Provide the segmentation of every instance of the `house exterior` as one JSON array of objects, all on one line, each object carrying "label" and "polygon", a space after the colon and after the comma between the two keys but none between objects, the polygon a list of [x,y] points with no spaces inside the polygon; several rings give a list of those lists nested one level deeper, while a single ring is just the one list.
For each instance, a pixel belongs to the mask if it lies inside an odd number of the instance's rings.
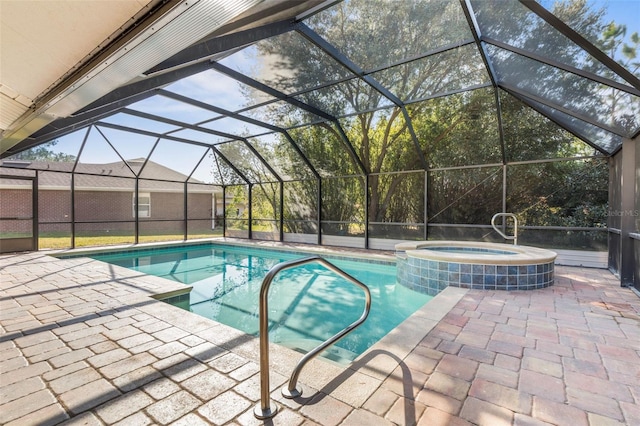
[{"label": "house exterior", "polygon": [[[73,173],[69,173],[73,168],[60,163],[28,161],[16,162],[5,161],[0,168],[0,223],[1,239],[30,232],[30,218],[36,218],[41,234],[70,233],[71,223],[75,224],[75,234],[105,233],[130,234],[135,232],[137,214],[140,235],[161,234],[180,234],[185,232],[185,222],[189,233],[208,233],[216,226],[215,217],[223,216],[222,188],[201,182],[155,162],[134,159],[123,162],[104,164],[89,164],[79,163]],[[37,182],[37,200],[33,199],[32,182],[20,178],[29,178]]]}]

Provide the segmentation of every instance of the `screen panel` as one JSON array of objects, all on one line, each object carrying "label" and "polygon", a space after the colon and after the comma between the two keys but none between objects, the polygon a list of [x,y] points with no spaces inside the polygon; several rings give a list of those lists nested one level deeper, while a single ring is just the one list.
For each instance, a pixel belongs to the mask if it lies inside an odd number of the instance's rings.
[{"label": "screen panel", "polygon": [[543,163],[511,165],[507,166],[507,211],[517,214],[521,225],[526,226],[607,227],[607,212],[609,169],[606,159],[593,158],[585,160],[562,161]]},{"label": "screen panel", "polygon": [[428,215],[428,223],[461,224],[480,224],[489,225],[494,214],[502,211],[502,167],[483,167],[482,168],[458,169],[432,171],[428,172],[428,192],[429,196]]},{"label": "screen panel", "polygon": [[397,1],[376,1],[373,5],[370,0],[352,0],[345,2],[341,2],[305,20],[307,25],[366,71],[383,67],[418,56],[436,48],[457,43],[463,40],[471,39],[472,35],[461,7],[459,3],[443,0]]}]

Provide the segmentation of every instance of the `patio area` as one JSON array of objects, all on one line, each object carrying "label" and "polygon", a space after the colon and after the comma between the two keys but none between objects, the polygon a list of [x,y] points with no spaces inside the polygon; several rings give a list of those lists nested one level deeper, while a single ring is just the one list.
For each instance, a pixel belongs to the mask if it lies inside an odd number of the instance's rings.
[{"label": "patio area", "polygon": [[[281,398],[280,390],[301,354],[271,345],[272,397],[281,408],[276,416],[264,424],[285,425],[517,425],[640,425],[640,298],[606,270],[558,266],[554,286],[538,291],[494,292],[447,289],[347,368],[316,359],[301,373],[304,395],[292,401]],[[57,259],[40,252],[0,256],[0,425],[100,425],[109,424],[136,425],[263,424],[254,417],[253,408],[260,398],[258,340],[225,326],[155,300],[149,296],[180,290],[181,285],[85,258]]]}]

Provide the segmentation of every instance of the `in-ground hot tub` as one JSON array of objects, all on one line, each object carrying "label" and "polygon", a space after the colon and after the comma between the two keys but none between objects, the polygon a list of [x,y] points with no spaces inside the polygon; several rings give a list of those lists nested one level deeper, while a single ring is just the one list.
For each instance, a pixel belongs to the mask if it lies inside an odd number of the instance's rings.
[{"label": "in-ground hot tub", "polygon": [[526,246],[479,242],[447,241],[423,241],[396,244],[397,276],[398,283],[414,290],[431,295],[435,295],[448,286],[487,290],[527,290],[543,288],[552,285],[554,280],[554,262],[557,254],[549,250]]}]

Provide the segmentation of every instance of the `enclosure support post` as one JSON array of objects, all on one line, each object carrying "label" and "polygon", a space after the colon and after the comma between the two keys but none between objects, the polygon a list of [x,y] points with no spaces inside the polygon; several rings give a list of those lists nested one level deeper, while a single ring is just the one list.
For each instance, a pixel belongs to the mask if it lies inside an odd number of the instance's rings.
[{"label": "enclosure support post", "polygon": [[184,240],[186,241],[188,237],[188,183],[186,180],[184,183]]},{"label": "enclosure support post", "polygon": [[[502,168],[503,169],[502,180],[502,213],[507,213],[507,204],[506,200],[507,196],[507,166],[504,162]],[[502,230],[503,234],[506,233],[507,223],[506,218],[502,224]]]},{"label": "enclosure support post", "polygon": [[284,182],[281,180],[279,184],[280,199],[279,214],[280,218],[279,219],[279,241],[282,242],[284,241],[284,228],[283,230],[284,224]]},{"label": "enclosure support post", "polygon": [[[76,232],[75,213],[75,174],[71,172],[71,179],[70,183],[71,187],[70,199],[71,205],[70,211],[71,229],[71,249],[75,249]],[[137,242],[137,229],[136,231],[136,244]],[[136,182],[137,184],[137,177]]]},{"label": "enclosure support post", "polygon": [[429,233],[428,230],[428,175],[429,171],[425,168],[424,175],[424,203],[423,212],[424,234],[424,240],[427,241]]},{"label": "enclosure support post", "polygon": [[364,248],[367,249],[369,248],[369,204],[370,200],[369,187],[369,174],[366,172],[364,181],[365,187],[365,194],[364,217],[364,227],[365,225],[364,234]]},{"label": "enclosure support post", "polygon": [[[223,226],[222,232],[222,236],[226,238],[226,186],[222,186],[222,228]],[[215,211],[214,213],[214,218],[215,216]]]},{"label": "enclosure support post", "polygon": [[89,126],[86,131],[82,142],[71,171],[71,211],[72,233],[71,248],[75,250],[76,232],[75,202],[75,172],[87,141],[90,132],[93,126]]},{"label": "enclosure support post", "polygon": [[39,173],[36,169],[35,178],[32,182],[32,230],[33,244],[32,246],[36,251],[39,250],[39,223],[38,194],[39,196],[38,189]]},{"label": "enclosure support post", "polygon": [[317,244],[322,246],[322,179],[318,176],[318,183],[317,206]]},{"label": "enclosure support post", "polygon": [[252,220],[253,214],[252,208],[253,210],[252,201],[252,192],[253,184],[249,182],[248,187],[248,239],[252,239]]},{"label": "enclosure support post", "polygon": [[634,284],[634,242],[630,234],[634,232],[635,224],[635,215],[639,213],[635,205],[636,167],[635,161],[636,157],[636,141],[624,138],[622,145],[622,160],[620,189],[621,199],[620,212],[616,212],[620,217],[621,240],[620,255],[620,283],[622,287],[632,287]]},{"label": "enclosure support post", "polygon": [[135,181],[134,192],[135,201],[134,206],[134,232],[135,234],[134,239],[134,243],[137,244],[139,243],[139,210],[138,206],[139,202],[139,179],[136,175]]}]

